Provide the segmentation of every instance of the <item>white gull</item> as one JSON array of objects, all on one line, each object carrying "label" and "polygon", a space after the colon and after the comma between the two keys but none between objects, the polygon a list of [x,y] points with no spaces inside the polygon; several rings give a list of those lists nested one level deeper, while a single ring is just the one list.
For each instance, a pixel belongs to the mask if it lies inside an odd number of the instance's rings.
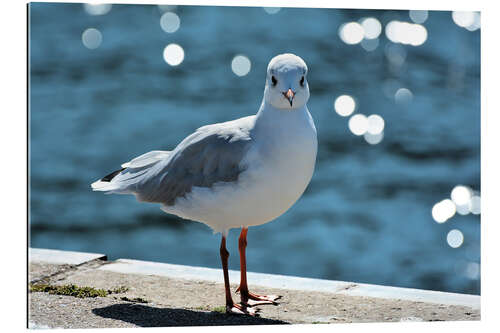
[{"label": "white gull", "polygon": [[[280,216],[292,206],[303,193],[310,181],[314,170],[317,151],[317,135],[313,120],[306,106],[309,96],[307,77],[308,67],[301,58],[292,54],[282,54],[273,58],[268,65],[263,101],[257,114],[222,123],[203,126],[187,137],[173,151],[151,151],[122,164],[122,168],[91,184],[93,191],[103,191],[107,193],[134,194],[138,201],[160,203],[163,211],[188,219],[204,223],[222,234],[220,251],[224,275],[226,299],[226,312],[255,315],[256,311],[252,306],[260,304],[274,304],[279,297],[273,295],[263,296],[250,293],[247,286],[245,249],[248,227],[264,224]],[[226,239],[229,228],[242,228],[239,241],[241,282],[239,289],[242,302],[234,303],[230,294],[227,262],[229,254],[226,248]]]}]

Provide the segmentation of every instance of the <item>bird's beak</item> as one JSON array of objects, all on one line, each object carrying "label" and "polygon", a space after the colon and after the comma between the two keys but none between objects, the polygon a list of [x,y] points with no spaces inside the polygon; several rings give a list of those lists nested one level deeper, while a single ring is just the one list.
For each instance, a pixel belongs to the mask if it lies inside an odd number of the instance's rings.
[{"label": "bird's beak", "polygon": [[292,102],[295,95],[295,93],[290,89],[289,88],[287,92],[283,92],[283,95],[289,100],[290,106],[292,106]]}]

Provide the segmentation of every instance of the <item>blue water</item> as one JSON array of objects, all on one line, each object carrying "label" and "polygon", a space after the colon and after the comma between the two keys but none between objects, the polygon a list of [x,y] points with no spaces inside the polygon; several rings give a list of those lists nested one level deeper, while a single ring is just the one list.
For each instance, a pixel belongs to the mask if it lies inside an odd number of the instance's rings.
[{"label": "blue water", "polygon": [[[480,30],[471,32],[454,24],[450,12],[431,11],[425,24],[429,37],[421,47],[393,44],[382,31],[377,49],[369,53],[359,45],[346,45],[337,34],[340,24],[369,16],[376,17],[384,26],[392,20],[410,21],[407,11],[308,9],[283,9],[271,16],[261,8],[180,6],[175,9],[181,20],[180,29],[169,35],[160,28],[161,13],[157,6],[114,5],[107,15],[90,16],[80,4],[30,4],[30,246],[37,247],[106,253],[110,259],[129,258],[220,268],[219,250],[220,236],[201,223],[188,222],[162,212],[156,204],[137,203],[132,196],[106,195],[90,191],[89,184],[132,158],[150,150],[169,150],[199,126],[254,114],[260,105],[267,63],[276,53],[293,52],[308,62],[311,97],[308,105],[318,129],[319,148],[315,173],[306,193],[288,212],[271,223],[250,229],[248,239],[248,267],[251,271],[480,294],[480,276],[466,273],[471,264],[480,263],[480,215],[456,215],[444,224],[435,223],[430,212],[435,203],[448,197],[455,185],[464,184],[480,192]],[[385,120],[384,140],[375,146],[349,132],[348,119],[338,115],[333,108],[334,99],[343,93],[355,97],[358,113],[381,115]],[[171,67],[162,59],[163,48],[171,42],[183,46],[185,59],[178,67]],[[87,49],[82,43],[82,32],[91,26],[102,32],[102,43],[97,49]],[[231,60],[239,53],[251,59],[251,71],[240,78],[231,71]],[[406,105],[396,104],[390,83],[410,89],[414,98]],[[238,269],[237,229],[229,234],[230,269]],[[457,228],[465,235],[463,245],[454,249],[447,244],[447,232]],[[390,62],[390,54],[404,58],[400,66]]]}]

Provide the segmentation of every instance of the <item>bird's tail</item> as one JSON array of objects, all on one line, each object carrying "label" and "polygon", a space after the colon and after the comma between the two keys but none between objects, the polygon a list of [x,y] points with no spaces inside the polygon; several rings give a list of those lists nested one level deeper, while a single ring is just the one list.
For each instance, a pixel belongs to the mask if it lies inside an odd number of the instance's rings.
[{"label": "bird's tail", "polygon": [[115,171],[105,176],[91,184],[91,188],[95,191],[101,191],[106,192],[106,194],[116,193],[121,194],[129,194],[134,193],[134,188],[137,183],[141,181],[141,176],[145,174],[151,167],[161,160],[166,158],[170,155],[170,151],[151,151],[123,164],[121,169]]},{"label": "bird's tail", "polygon": [[121,189],[120,182],[114,181],[113,183],[113,179],[123,171],[127,169],[126,168],[122,168],[119,170],[117,170],[107,175],[91,184],[91,188],[95,191],[104,191],[109,193],[113,193],[115,191]]}]

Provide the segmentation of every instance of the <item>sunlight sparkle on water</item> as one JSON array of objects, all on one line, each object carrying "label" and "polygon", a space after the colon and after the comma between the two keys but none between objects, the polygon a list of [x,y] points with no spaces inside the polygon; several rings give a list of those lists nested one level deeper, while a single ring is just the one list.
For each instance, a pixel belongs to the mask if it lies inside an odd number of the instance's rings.
[{"label": "sunlight sparkle on water", "polygon": [[366,51],[370,52],[375,50],[379,45],[379,40],[378,38],[372,39],[366,39],[366,38],[361,41],[361,45],[365,51]]},{"label": "sunlight sparkle on water", "polygon": [[419,24],[414,24],[406,22],[398,21],[395,20],[388,23],[385,28],[385,34],[389,40],[395,43],[399,43],[408,45],[417,46],[422,45],[427,39],[427,31],[425,27]]},{"label": "sunlight sparkle on water", "polygon": [[380,22],[376,18],[372,17],[368,17],[361,20],[361,25],[364,31],[364,38],[369,39],[373,39],[378,38],[381,33],[382,29],[382,26]]},{"label": "sunlight sparkle on water", "polygon": [[472,189],[466,186],[462,185],[455,186],[451,192],[451,197],[452,201],[456,204],[457,208],[457,212],[461,215],[468,215],[471,211],[471,202],[473,194]]},{"label": "sunlight sparkle on water", "polygon": [[383,132],[385,124],[384,119],[379,115],[375,114],[368,116],[368,127],[367,131],[368,133],[373,135],[377,135]]},{"label": "sunlight sparkle on water", "polygon": [[480,28],[481,24],[480,23],[480,13],[478,12],[464,11],[455,11],[453,12],[452,13],[452,18],[456,25],[457,25],[470,31],[474,31]]},{"label": "sunlight sparkle on water", "polygon": [[338,34],[342,41],[346,43],[351,45],[360,43],[363,39],[364,38],[365,32],[363,28],[359,23],[355,22],[350,22],[340,26]]},{"label": "sunlight sparkle on water", "polygon": [[455,215],[456,211],[456,207],[454,203],[449,199],[444,199],[433,206],[431,213],[434,220],[438,223],[443,223]]},{"label": "sunlight sparkle on water", "polygon": [[427,20],[428,16],[428,11],[426,10],[410,10],[409,12],[409,16],[411,20],[415,23],[420,24],[424,23]]},{"label": "sunlight sparkle on water", "polygon": [[457,229],[452,229],[447,235],[447,242],[449,246],[453,248],[457,248],[461,246],[462,245],[464,240],[464,236],[462,232],[461,231]]},{"label": "sunlight sparkle on water", "polygon": [[481,26],[481,16],[479,12],[475,12],[474,15],[474,22],[470,25],[466,27],[465,28],[470,31],[474,31],[480,28]]},{"label": "sunlight sparkle on water", "polygon": [[472,214],[477,215],[481,213],[481,208],[480,203],[481,199],[480,196],[476,195],[475,195],[473,196],[472,196],[470,201],[469,204],[469,210]]},{"label": "sunlight sparkle on water", "polygon": [[453,201],[457,206],[468,205],[472,196],[472,194],[471,189],[463,185],[456,185],[451,192],[451,198]]},{"label": "sunlight sparkle on water", "polygon": [[104,15],[108,13],[111,10],[112,6],[111,4],[101,4],[93,3],[95,4],[85,3],[84,5],[83,3],[84,9],[89,15],[97,16],[98,15]]},{"label": "sunlight sparkle on water", "polygon": [[180,45],[172,43],[166,46],[163,52],[163,57],[166,62],[170,65],[172,66],[176,66],[183,62],[184,58],[184,51],[182,47]]},{"label": "sunlight sparkle on water", "polygon": [[267,11],[265,12],[272,15],[273,14],[274,14],[278,13],[281,9],[281,7],[263,7],[264,11]]},{"label": "sunlight sparkle on water", "polygon": [[171,12],[166,11],[161,17],[160,21],[160,25],[163,30],[168,33],[172,33],[178,30],[180,26],[180,19],[178,15],[172,12]]},{"label": "sunlight sparkle on water", "polygon": [[90,28],[86,30],[82,33],[82,37],[81,37],[83,45],[89,49],[95,49],[99,47],[101,45],[102,41],[102,35],[100,31],[94,28]]},{"label": "sunlight sparkle on water", "polygon": [[394,96],[396,103],[400,105],[404,105],[408,104],[412,101],[413,97],[413,95],[411,91],[409,89],[405,88],[401,88],[397,90]]},{"label": "sunlight sparkle on water", "polygon": [[334,107],[336,112],[341,116],[345,117],[351,115],[354,111],[356,107],[356,105],[355,101],[351,96],[347,95],[341,95],[335,100]]},{"label": "sunlight sparkle on water", "polygon": [[470,279],[475,280],[479,278],[480,272],[480,266],[478,263],[474,262],[469,262],[466,267],[465,271],[465,275]]},{"label": "sunlight sparkle on water", "polygon": [[244,76],[248,74],[251,68],[251,62],[248,57],[247,57],[243,55],[238,55],[233,58],[233,59],[231,63],[231,68],[234,74],[238,76]]},{"label": "sunlight sparkle on water", "polygon": [[363,136],[366,142],[372,145],[378,144],[379,143],[383,140],[384,134],[384,132],[383,132],[376,134],[372,134],[368,132],[366,132]]},{"label": "sunlight sparkle on water", "polygon": [[366,116],[362,114],[357,114],[355,115],[354,115],[349,119],[348,126],[350,130],[354,135],[359,136],[360,136],[366,133],[368,128],[368,120]]}]

